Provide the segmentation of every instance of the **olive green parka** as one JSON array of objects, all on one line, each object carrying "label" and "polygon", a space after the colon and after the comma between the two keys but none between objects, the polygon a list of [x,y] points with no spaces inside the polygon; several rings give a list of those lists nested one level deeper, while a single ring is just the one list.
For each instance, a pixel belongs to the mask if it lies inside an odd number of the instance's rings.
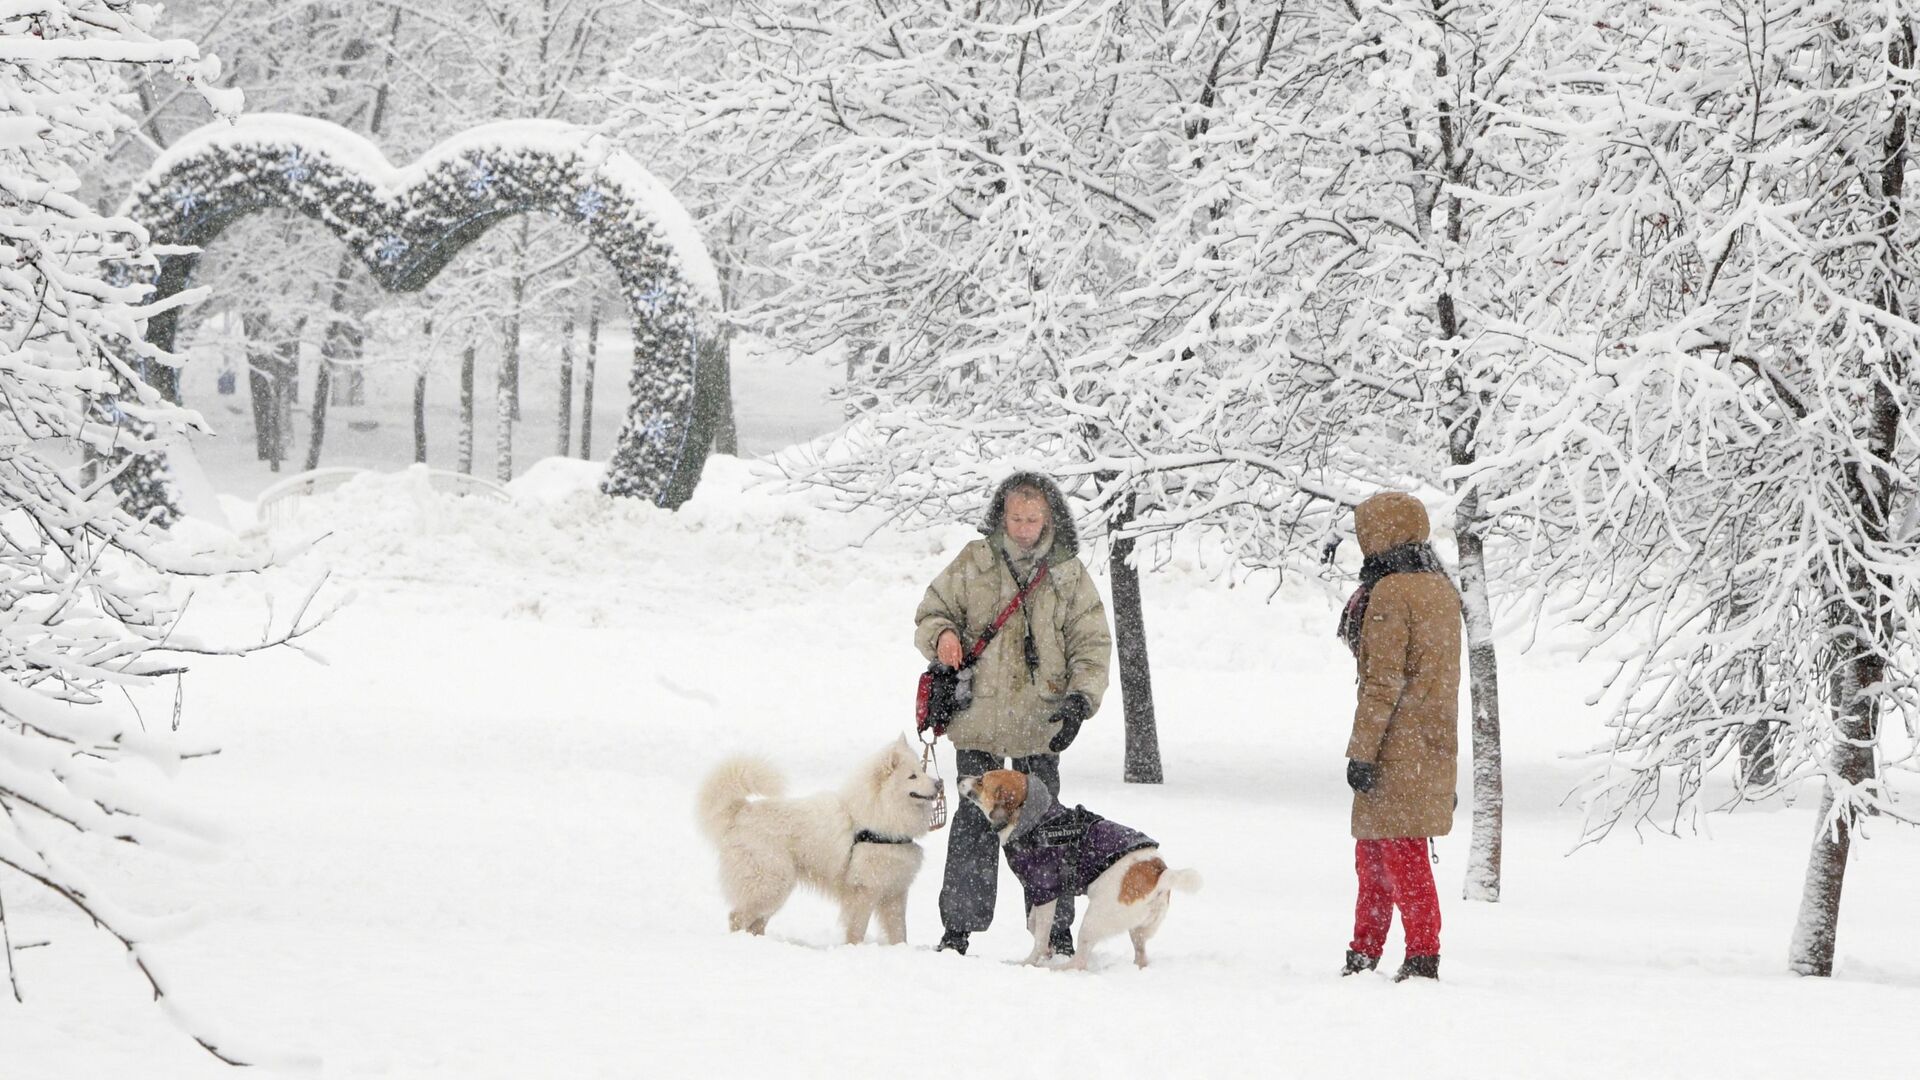
[{"label": "olive green parka", "polygon": [[[1002,552],[1010,550],[1003,526],[1005,495],[1015,487],[1032,486],[1046,494],[1052,520],[1036,548],[1047,553],[1048,575],[998,633],[977,662],[972,680],[973,701],[948,727],[947,734],[955,747],[1014,757],[1048,753],[1048,743],[1059,728],[1049,720],[1068,694],[1079,693],[1096,712],[1108,683],[1112,639],[1104,604],[1086,568],[1077,557],[1077,537],[1065,499],[1049,478],[1026,472],[1007,478],[990,502],[982,539],[970,542],[930,584],[915,614],[915,646],[931,661],[942,633],[954,629],[968,652],[1019,590]],[[1029,670],[1024,641],[1030,624],[1037,662]],[[1013,560],[1023,577],[1030,577],[1034,558]]]}]

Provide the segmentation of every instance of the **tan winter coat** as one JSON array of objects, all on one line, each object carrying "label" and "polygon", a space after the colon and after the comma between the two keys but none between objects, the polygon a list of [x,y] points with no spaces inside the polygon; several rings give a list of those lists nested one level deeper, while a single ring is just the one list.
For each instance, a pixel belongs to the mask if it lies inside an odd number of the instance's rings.
[{"label": "tan winter coat", "polygon": [[[1347,758],[1379,764],[1379,779],[1372,792],[1354,795],[1351,828],[1355,839],[1440,836],[1450,833],[1455,802],[1462,618],[1459,595],[1445,575],[1434,573],[1393,573],[1381,579],[1371,590],[1358,652],[1358,696]],[[1355,530],[1364,555],[1376,555],[1406,543],[1425,542],[1429,534],[1427,514],[1418,499],[1403,493],[1383,493],[1367,499],[1355,510]]]},{"label": "tan winter coat", "polygon": [[[1088,572],[1066,544],[1055,541],[1050,550],[1048,575],[982,654],[972,681],[974,700],[946,730],[954,746],[1012,757],[1048,753],[1048,743],[1059,728],[1048,720],[1068,693],[1079,692],[1096,712],[1108,681],[1111,635],[1104,605]],[[996,530],[991,536],[969,543],[930,585],[915,614],[915,644],[929,660],[935,658],[937,640],[945,630],[955,629],[967,651],[1019,591],[997,549],[1004,535]],[[1030,678],[1023,644],[1028,618],[1033,624],[1038,663]]]}]

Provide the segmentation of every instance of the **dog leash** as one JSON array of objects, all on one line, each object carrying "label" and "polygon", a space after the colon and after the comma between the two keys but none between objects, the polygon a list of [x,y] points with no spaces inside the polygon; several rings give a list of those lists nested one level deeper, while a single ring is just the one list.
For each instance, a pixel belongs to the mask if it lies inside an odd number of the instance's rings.
[{"label": "dog leash", "polygon": [[922,769],[936,781],[936,792],[930,810],[930,831],[938,831],[948,822],[948,807],[944,783],[939,773],[935,745],[938,735],[929,730],[923,729],[918,733],[922,748],[920,761]]}]

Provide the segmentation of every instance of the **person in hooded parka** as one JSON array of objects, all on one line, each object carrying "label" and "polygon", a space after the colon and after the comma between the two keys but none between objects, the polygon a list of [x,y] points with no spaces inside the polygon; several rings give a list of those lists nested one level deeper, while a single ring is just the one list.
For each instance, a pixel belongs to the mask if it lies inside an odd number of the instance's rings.
[{"label": "person in hooded parka", "polygon": [[1407,956],[1395,979],[1438,978],[1440,909],[1428,854],[1430,838],[1449,834],[1455,807],[1458,696],[1460,683],[1461,605],[1459,594],[1429,542],[1429,517],[1420,501],[1408,493],[1388,492],[1369,497],[1354,510],[1355,533],[1365,558],[1359,587],[1344,610],[1338,630],[1357,660],[1357,700],[1347,752],[1347,778],[1353,790],[1351,825],[1359,885],[1354,930],[1342,974],[1372,970],[1380,959],[1395,908],[1401,913]]},{"label": "person in hooded parka", "polygon": [[[1044,577],[971,666],[971,703],[948,724],[959,776],[975,776],[1006,766],[1038,777],[1057,802],[1060,788],[1059,756],[1075,741],[1083,723],[1097,711],[1106,687],[1112,642],[1104,604],[1078,553],[1077,533],[1063,494],[1049,477],[1022,471],[1001,482],[988,505],[981,539],[969,543],[929,586],[915,614],[915,643],[925,657],[956,668],[1009,603],[1044,569]],[[944,931],[939,948],[965,954],[969,935],[991,925],[997,891],[999,842],[980,808],[963,799],[954,817],[939,905]],[[1073,954],[1071,898],[1059,904],[1049,938],[1057,955]]]}]

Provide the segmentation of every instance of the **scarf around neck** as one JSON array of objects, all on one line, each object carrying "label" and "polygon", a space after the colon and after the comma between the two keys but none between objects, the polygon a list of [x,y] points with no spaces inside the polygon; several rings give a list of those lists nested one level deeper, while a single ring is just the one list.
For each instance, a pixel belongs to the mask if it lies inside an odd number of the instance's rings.
[{"label": "scarf around neck", "polygon": [[1428,542],[1415,542],[1397,546],[1365,559],[1360,574],[1360,584],[1345,605],[1338,624],[1337,635],[1345,642],[1351,653],[1357,657],[1366,612],[1372,588],[1382,579],[1395,573],[1437,573],[1445,575],[1445,569],[1437,554]]},{"label": "scarf around neck", "polygon": [[[1011,538],[1002,532],[999,537],[999,553],[1013,580],[1017,590],[1026,588],[1051,549],[1053,534],[1050,525],[1034,550],[1025,554],[1015,554],[1020,550]],[[1023,626],[1023,656],[1030,682],[1035,682],[1039,659],[1032,621],[1026,604],[1019,613]]]}]

